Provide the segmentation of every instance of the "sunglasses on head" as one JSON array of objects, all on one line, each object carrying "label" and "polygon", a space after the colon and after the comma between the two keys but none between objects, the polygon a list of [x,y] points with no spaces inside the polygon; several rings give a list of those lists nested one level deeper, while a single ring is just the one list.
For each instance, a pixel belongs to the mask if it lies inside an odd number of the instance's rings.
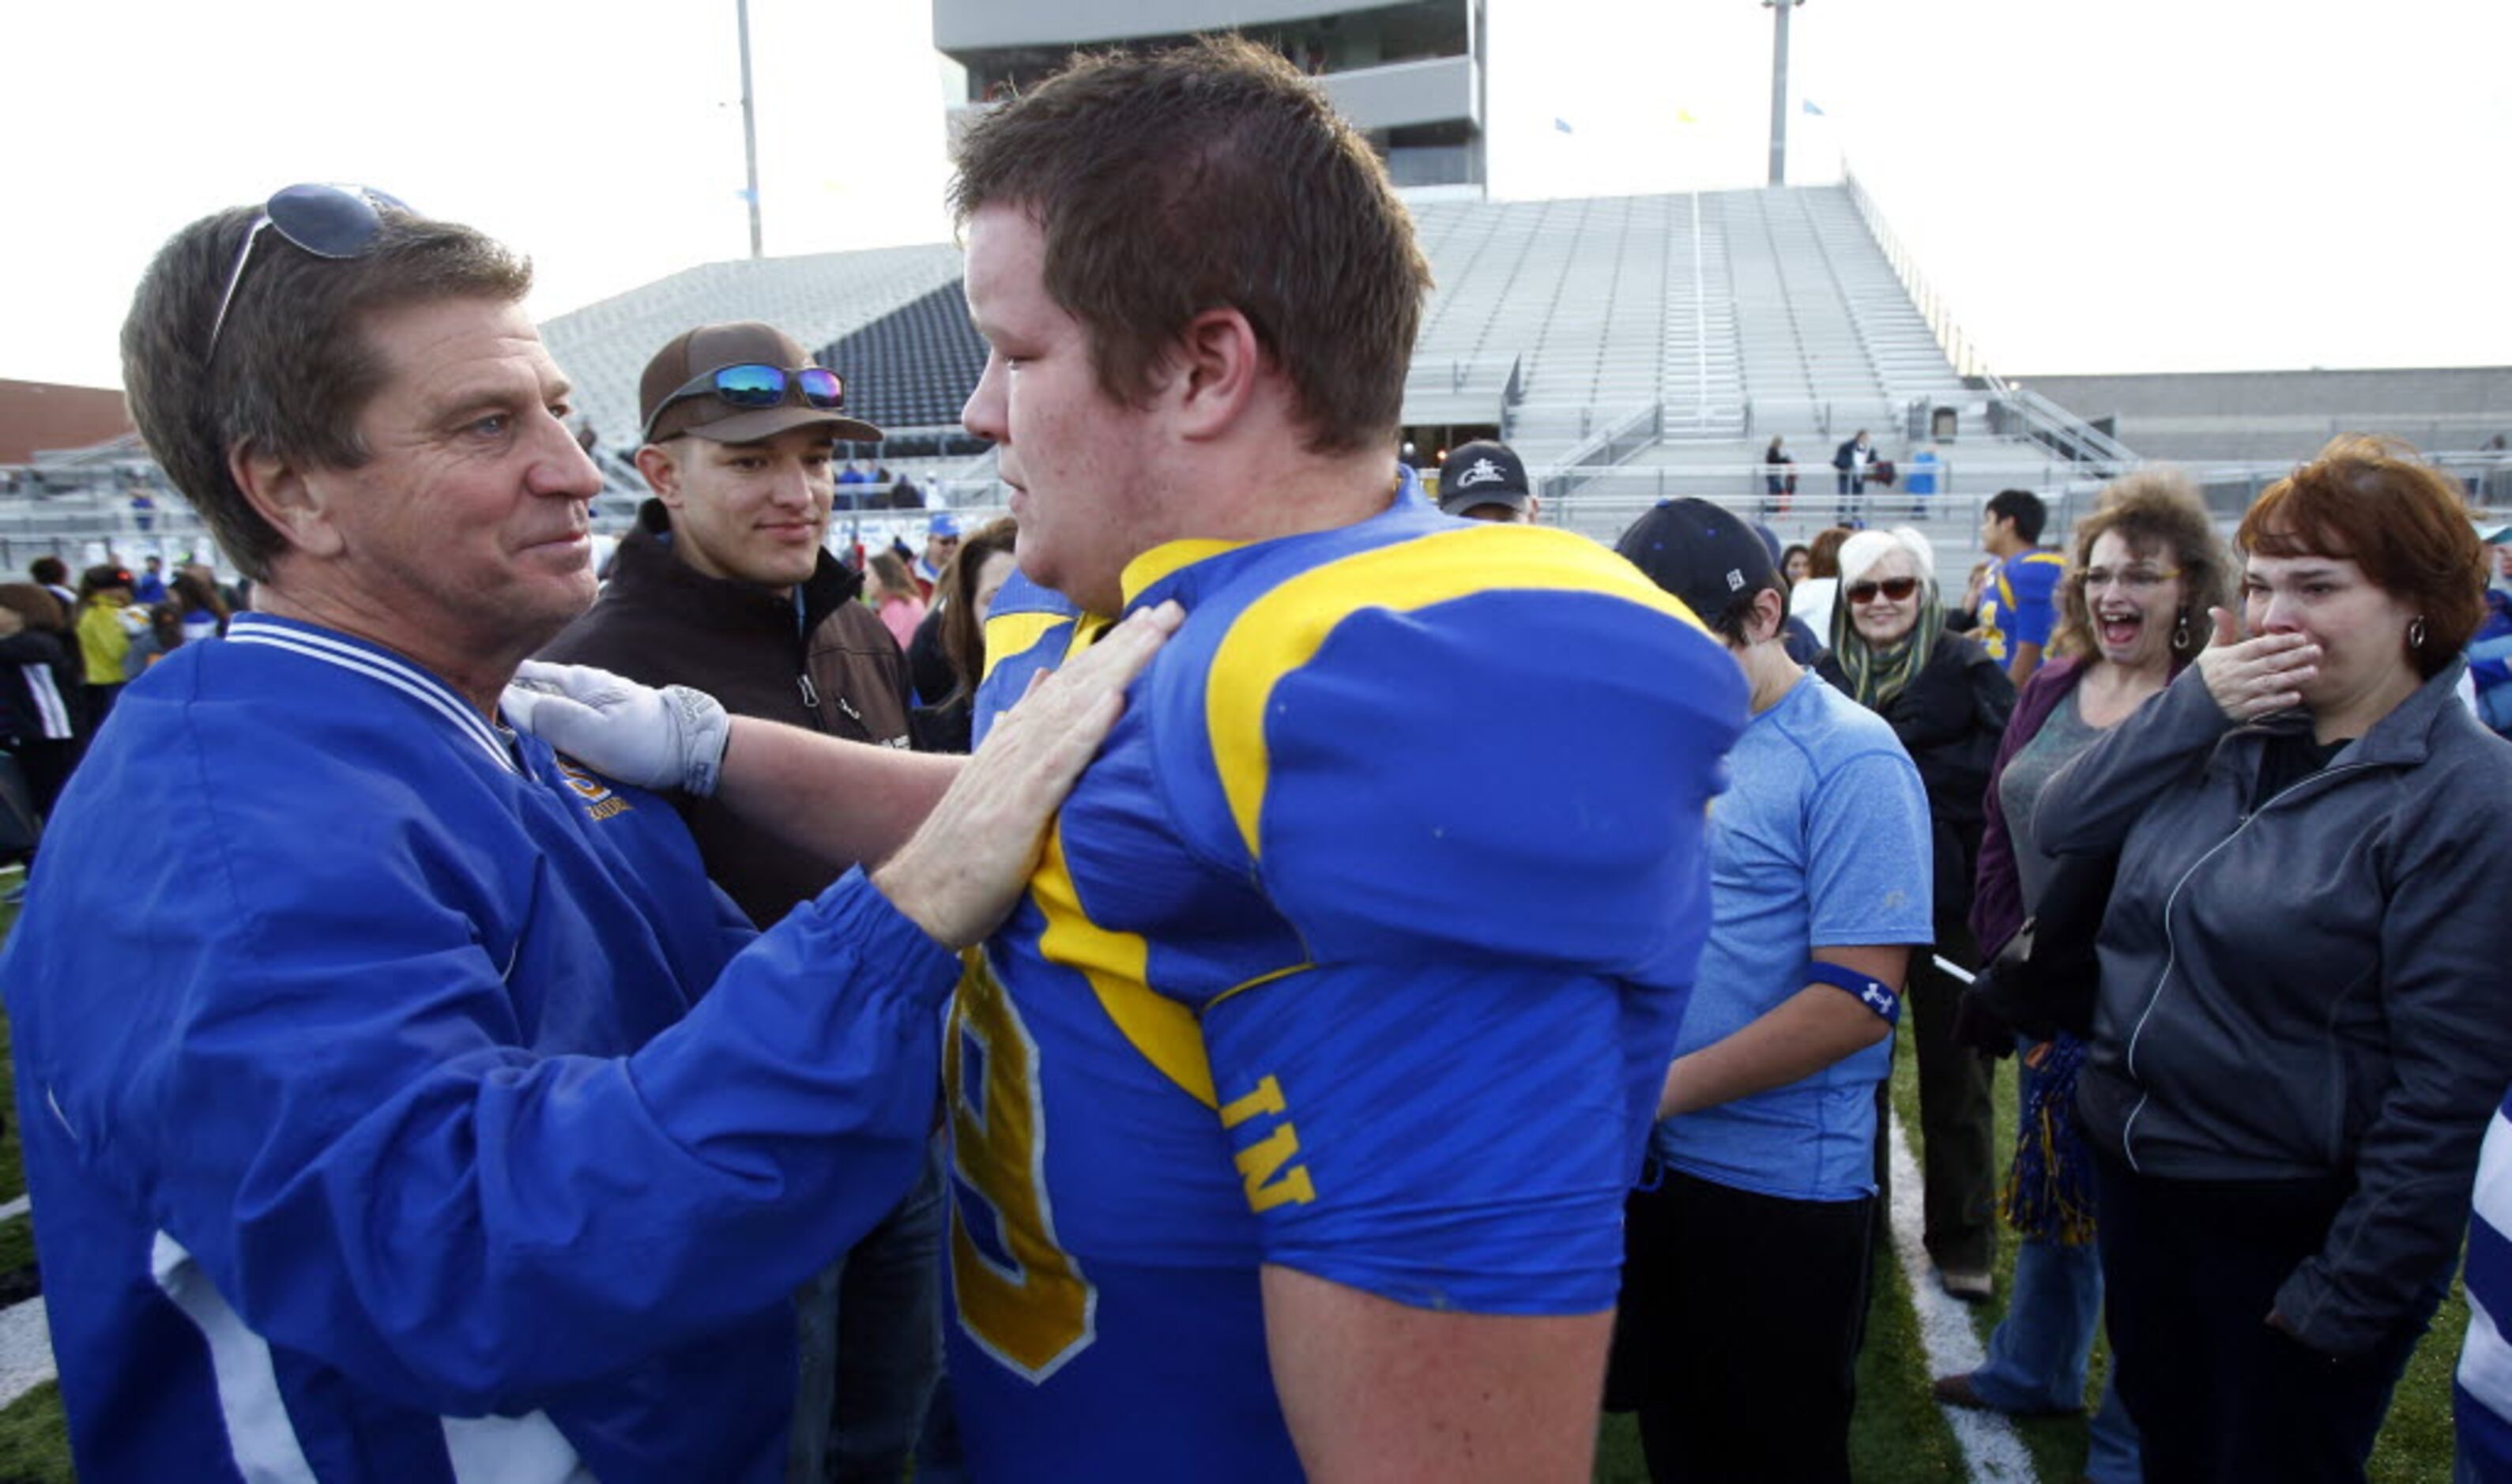
[{"label": "sunglasses on head", "polygon": [[268,199],[241,245],[219,299],[202,360],[205,369],[214,358],[224,324],[255,249],[266,229],[272,229],[292,245],[315,256],[332,260],[355,259],[370,252],[380,234],[383,210],[414,215],[406,204],[389,194],[362,185],[301,183],[284,187]]},{"label": "sunglasses on head", "polygon": [[694,376],[660,402],[644,429],[644,441],[653,442],[653,432],[666,410],[687,398],[711,394],[725,404],[738,409],[755,410],[783,406],[794,395],[804,406],[822,410],[838,410],[844,408],[844,384],[839,372],[818,367],[780,369],[766,364],[741,364],[722,368]]},{"label": "sunglasses on head", "polygon": [[1908,600],[1918,591],[1919,582],[1917,578],[1904,576],[1875,581],[1863,581],[1848,587],[1846,595],[1852,605],[1871,604],[1879,594],[1887,600],[1898,603]]}]

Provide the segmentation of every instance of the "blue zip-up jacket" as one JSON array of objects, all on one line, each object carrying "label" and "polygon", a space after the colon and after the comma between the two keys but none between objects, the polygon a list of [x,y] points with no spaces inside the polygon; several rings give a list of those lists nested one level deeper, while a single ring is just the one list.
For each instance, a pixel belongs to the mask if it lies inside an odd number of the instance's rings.
[{"label": "blue zip-up jacket", "polygon": [[387,650],[308,625],[246,614],[227,639],[186,645],[136,683],[65,793],[0,972],[15,1038],[20,1126],[56,1353],[79,1473],[88,1480],[770,1480],[780,1477],[796,1376],[789,1290],[893,1207],[922,1161],[933,1105],[940,1007],[958,965],[853,874],[759,939],[705,879],[685,827],[659,800],[584,773],[484,719],[438,680]]},{"label": "blue zip-up jacket", "polygon": [[2296,715],[2237,728],[2214,701],[2196,665],[2054,776],[2035,810],[2036,837],[2055,855],[2120,851],[2119,876],[2099,942],[2102,981],[2078,1103],[2088,1133],[2148,1177],[2225,1182],[2352,1177],[2353,1187],[2323,1246],[2280,1287],[2275,1308],[2305,1343],[2329,1354],[2357,1354],[2394,1329],[2455,1260],[2482,1136],[2512,1069],[2512,1012],[2503,1000],[2503,965],[2512,959],[2512,918],[2501,898],[2512,872],[2512,748],[2487,731],[2457,698],[2455,661],[2314,773],[2252,809],[2267,738]]}]

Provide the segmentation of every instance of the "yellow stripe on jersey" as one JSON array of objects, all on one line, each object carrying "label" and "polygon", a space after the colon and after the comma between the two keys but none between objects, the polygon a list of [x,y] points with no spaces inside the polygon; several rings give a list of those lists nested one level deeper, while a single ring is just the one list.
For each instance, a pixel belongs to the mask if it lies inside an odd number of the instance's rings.
[{"label": "yellow stripe on jersey", "polygon": [[1140,594],[1176,571],[1211,557],[1235,550],[1248,543],[1207,538],[1171,540],[1132,558],[1119,574],[1120,590],[1125,605],[1129,606]]},{"label": "yellow stripe on jersey", "polygon": [[1030,891],[1046,921],[1038,946],[1043,958],[1073,967],[1084,977],[1105,1012],[1131,1045],[1178,1087],[1211,1109],[1219,1106],[1200,1029],[1192,1010],[1157,994],[1148,987],[1148,944],[1141,936],[1108,929],[1091,920],[1081,905],[1067,863],[1059,818],[1050,833],[1040,866],[1031,879]]},{"label": "yellow stripe on jersey", "polygon": [[984,625],[984,659],[982,680],[991,676],[999,663],[1008,658],[1028,652],[1054,627],[1072,621],[1072,615],[1052,612],[1016,612],[989,618]]},{"label": "yellow stripe on jersey", "polygon": [[1308,663],[1345,616],[1369,607],[1407,612],[1486,591],[1582,592],[1617,596],[1707,632],[1688,608],[1642,576],[1625,559],[1588,538],[1561,529],[1484,523],[1360,552],[1298,574],[1247,605],[1217,648],[1207,682],[1206,719],[1215,763],[1232,814],[1250,857],[1258,855],[1258,826],[1270,769],[1264,722],[1273,690],[1284,677]]}]

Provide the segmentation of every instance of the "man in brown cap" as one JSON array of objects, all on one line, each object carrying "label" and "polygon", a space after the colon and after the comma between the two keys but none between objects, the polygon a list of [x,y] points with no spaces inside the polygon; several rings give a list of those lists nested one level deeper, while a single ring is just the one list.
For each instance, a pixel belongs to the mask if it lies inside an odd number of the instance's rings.
[{"label": "man in brown cap", "polygon": [[[899,645],[859,597],[862,580],[826,550],[840,440],[866,444],[883,436],[874,425],[844,414],[844,383],[791,336],[763,323],[699,326],[672,339],[649,362],[641,379],[642,443],[635,459],[650,489],[598,602],[541,652],[545,659],[591,665],[653,685],[686,684],[715,695],[728,711],[901,749],[909,744],[908,672]],[[890,1217],[803,1293],[803,1372],[794,1441],[797,1476],[840,1480],[900,1477],[938,1369],[938,1243],[943,1214],[938,1156]],[[743,824],[718,800],[679,794],[672,799],[688,822],[709,874],[763,929],[824,889],[856,862],[803,853]],[[846,1344],[835,1343],[842,1314]]]}]

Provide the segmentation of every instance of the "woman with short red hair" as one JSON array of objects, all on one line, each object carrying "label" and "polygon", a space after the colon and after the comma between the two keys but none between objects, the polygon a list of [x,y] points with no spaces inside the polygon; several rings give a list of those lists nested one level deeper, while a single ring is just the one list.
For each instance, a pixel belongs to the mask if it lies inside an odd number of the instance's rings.
[{"label": "woman with short red hair", "polygon": [[2033,814],[2042,847],[2060,855],[2118,854],[2118,876],[2100,936],[2100,988],[2077,1109],[2093,1150],[2108,1318],[2122,1394],[2142,1435],[2148,1481],[2360,1479],[2392,1388],[2452,1276],[2483,1134],[2512,1068],[2512,1017],[2502,986],[2512,930],[2499,894],[2512,874],[2512,755],[2456,698],[2460,649],[2479,619],[2484,559],[2453,485],[2395,442],[2343,438],[2259,496],[2240,527],[2246,633],[2216,608],[2214,644],[2159,696],[2054,777]]}]

